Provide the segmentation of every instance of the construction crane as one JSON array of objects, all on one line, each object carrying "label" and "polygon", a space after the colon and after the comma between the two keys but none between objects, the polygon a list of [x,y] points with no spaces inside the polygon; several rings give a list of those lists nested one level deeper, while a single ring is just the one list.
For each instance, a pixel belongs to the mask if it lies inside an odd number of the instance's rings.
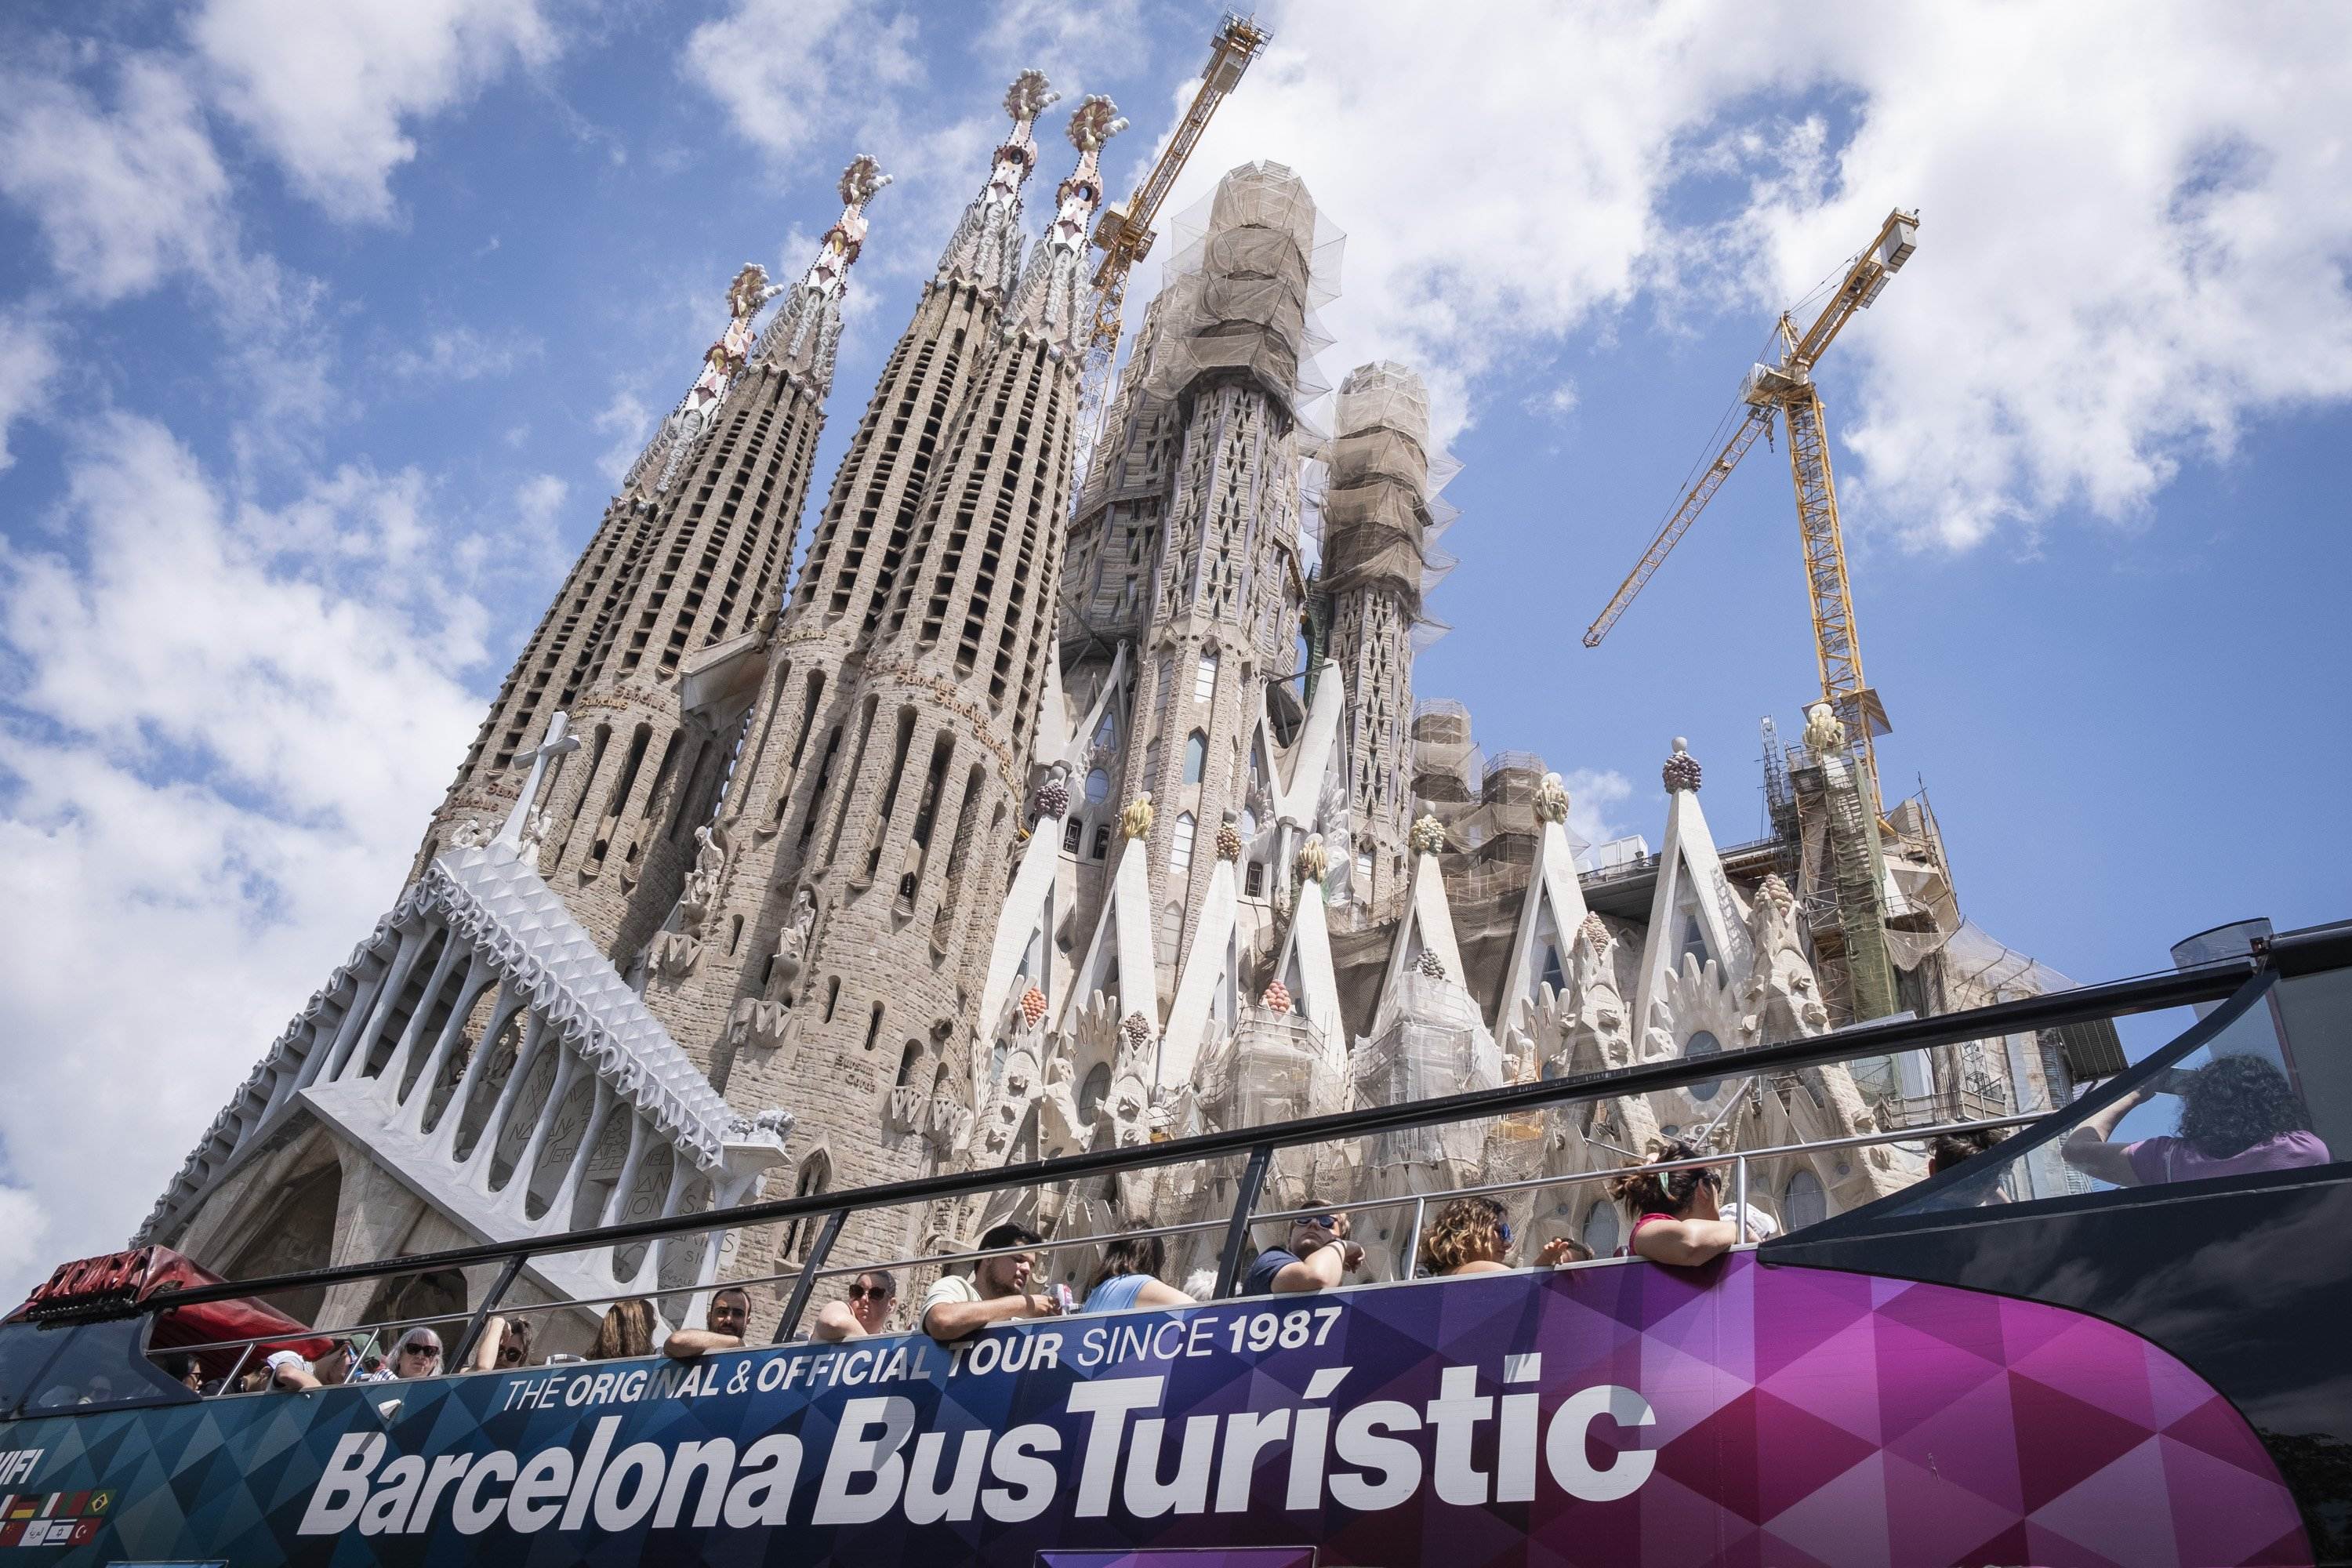
[{"label": "construction crane", "polygon": [[1917,214],[1893,211],[1872,243],[1851,261],[1819,318],[1801,334],[1786,311],[1776,327],[1780,362],[1753,365],[1738,394],[1746,411],[1727,443],[1671,512],[1648,549],[1582,637],[1585,647],[1597,647],[1755,442],[1769,434],[1776,410],[1785,418],[1822,696],[1842,721],[1870,780],[1874,802],[1881,804],[1874,742],[1889,729],[1882,702],[1864,679],[1844,558],[1822,407],[1812,374],[1823,353],[1854,313],[1871,305],[1915,249]]},{"label": "construction crane", "polygon": [[1249,65],[1272,37],[1252,17],[1228,12],[1213,39],[1213,53],[1202,74],[1201,86],[1165,150],[1126,202],[1103,208],[1092,237],[1104,253],[1094,278],[1094,307],[1082,374],[1077,450],[1082,464],[1090,464],[1108,398],[1110,372],[1120,336],[1127,281],[1131,268],[1148,254],[1157,237],[1151,223],[1220,103],[1236,86]]}]

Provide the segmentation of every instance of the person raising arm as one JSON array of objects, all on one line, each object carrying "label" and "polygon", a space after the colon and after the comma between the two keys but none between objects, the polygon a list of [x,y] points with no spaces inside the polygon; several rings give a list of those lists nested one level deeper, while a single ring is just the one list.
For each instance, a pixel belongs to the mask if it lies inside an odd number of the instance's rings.
[{"label": "person raising arm", "polygon": [[[1611,1195],[1633,1209],[1637,1215],[1629,1247],[1635,1256],[1664,1264],[1691,1268],[1720,1256],[1740,1239],[1736,1226],[1720,1216],[1717,1201],[1723,1176],[1717,1169],[1695,1167],[1665,1172],[1630,1169],[1609,1182]],[[1700,1158],[1700,1151],[1681,1140],[1652,1140],[1648,1145],[1644,1165]]]},{"label": "person raising arm", "polygon": [[1251,1265],[1240,1295],[1312,1292],[1338,1287],[1348,1274],[1361,1265],[1363,1247],[1349,1239],[1349,1223],[1347,1215],[1336,1211],[1304,1217],[1294,1224],[1286,1247],[1265,1248]]},{"label": "person raising arm", "polygon": [[821,1312],[810,1336],[817,1342],[833,1342],[884,1332],[896,1298],[896,1278],[887,1270],[876,1269],[855,1275],[842,1300],[828,1303]]},{"label": "person raising arm", "polygon": [[[1034,1259],[1025,1251],[978,1259],[971,1276],[943,1275],[926,1293],[919,1317],[919,1327],[938,1342],[958,1341],[994,1322],[1054,1315],[1056,1308],[1049,1298],[1028,1291]],[[1042,1242],[1042,1236],[1028,1227],[1009,1222],[993,1226],[980,1238],[978,1250],[988,1252],[1008,1247],[1032,1247]]]}]

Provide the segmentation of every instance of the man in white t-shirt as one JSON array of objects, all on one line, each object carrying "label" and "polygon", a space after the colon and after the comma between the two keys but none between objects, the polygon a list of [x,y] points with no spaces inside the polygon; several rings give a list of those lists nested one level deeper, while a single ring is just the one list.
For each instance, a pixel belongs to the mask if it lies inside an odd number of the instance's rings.
[{"label": "man in white t-shirt", "polygon": [[[942,1342],[960,1340],[994,1322],[1054,1315],[1056,1309],[1051,1298],[1027,1290],[1035,1258],[1026,1251],[978,1259],[971,1276],[945,1274],[927,1290],[917,1320],[923,1331]],[[977,1251],[1035,1247],[1043,1237],[1030,1228],[1008,1221],[992,1227],[981,1237]]]}]

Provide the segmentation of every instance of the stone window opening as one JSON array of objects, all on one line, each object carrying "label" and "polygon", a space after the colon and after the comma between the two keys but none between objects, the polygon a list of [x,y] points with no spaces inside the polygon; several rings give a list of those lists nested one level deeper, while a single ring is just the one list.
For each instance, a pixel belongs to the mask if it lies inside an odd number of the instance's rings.
[{"label": "stone window opening", "polygon": [[1194,730],[1187,739],[1183,764],[1182,782],[1190,785],[1202,783],[1204,772],[1207,741],[1204,731]]},{"label": "stone window opening", "polygon": [[[829,1156],[821,1150],[811,1154],[803,1163],[795,1185],[794,1197],[808,1197],[821,1194],[829,1190],[831,1173]],[[819,1226],[820,1216],[807,1215],[793,1220],[787,1226],[782,1243],[783,1256],[788,1261],[803,1261]]]},{"label": "stone window opening", "polygon": [[1180,816],[1175,823],[1170,861],[1171,871],[1180,873],[1188,871],[1192,856],[1196,829],[1195,818],[1190,812]]},{"label": "stone window opening", "polygon": [[893,1085],[898,1087],[907,1086],[911,1080],[921,1054],[921,1043],[918,1040],[909,1038],[905,1044]]},{"label": "stone window opening", "polygon": [[885,1011],[884,1004],[878,1001],[873,1005],[864,1047],[868,1052],[874,1050],[877,1043]]},{"label": "stone window opening", "polygon": [[836,975],[828,980],[821,1021],[828,1023],[834,1018],[841,987],[840,978]]},{"label": "stone window opening", "polygon": [[1192,699],[1197,702],[1208,702],[1213,695],[1220,655],[1214,648],[1204,648],[1200,654],[1196,668]]},{"label": "stone window opening", "polygon": [[1085,824],[1074,816],[1066,824],[1063,838],[1064,852],[1075,855],[1081,851]]},{"label": "stone window opening", "polygon": [[1106,860],[1110,839],[1110,830],[1108,825],[1100,825],[1096,827],[1090,858],[1096,860]]}]

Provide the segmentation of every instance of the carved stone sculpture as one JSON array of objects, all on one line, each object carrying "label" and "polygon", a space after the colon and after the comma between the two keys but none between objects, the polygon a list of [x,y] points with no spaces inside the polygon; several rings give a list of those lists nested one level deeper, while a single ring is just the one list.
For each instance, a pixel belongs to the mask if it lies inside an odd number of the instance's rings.
[{"label": "carved stone sculpture", "polygon": [[1153,818],[1152,796],[1148,791],[1140,794],[1123,810],[1120,819],[1121,829],[1124,837],[1129,840],[1144,838],[1149,835]]},{"label": "carved stone sculpture", "polygon": [[1446,841],[1444,825],[1433,815],[1424,815],[1414,821],[1410,831],[1409,845],[1416,854],[1437,854],[1444,849]]},{"label": "carved stone sculpture", "polygon": [[1221,823],[1216,832],[1214,843],[1217,858],[1229,861],[1238,860],[1244,847],[1242,837],[1235,823],[1229,819]]},{"label": "carved stone sculpture", "polygon": [[1807,721],[1801,739],[1811,755],[1817,762],[1842,754],[1847,750],[1848,739],[1846,728],[1830,703],[1822,700],[1807,708]]},{"label": "carved stone sculpture", "polygon": [[1696,792],[1700,788],[1701,775],[1700,764],[1688,754],[1686,739],[1676,736],[1673,742],[1673,752],[1662,770],[1662,780],[1664,787],[1670,794],[1679,791]]},{"label": "carved stone sculpture", "polygon": [[1533,798],[1534,810],[1538,818],[1547,822],[1565,824],[1571,804],[1570,795],[1559,773],[1554,772],[1546,773],[1538,786]]},{"label": "carved stone sculpture", "polygon": [[1320,834],[1309,834],[1295,856],[1295,872],[1300,883],[1321,883],[1328,875],[1330,855]]}]

